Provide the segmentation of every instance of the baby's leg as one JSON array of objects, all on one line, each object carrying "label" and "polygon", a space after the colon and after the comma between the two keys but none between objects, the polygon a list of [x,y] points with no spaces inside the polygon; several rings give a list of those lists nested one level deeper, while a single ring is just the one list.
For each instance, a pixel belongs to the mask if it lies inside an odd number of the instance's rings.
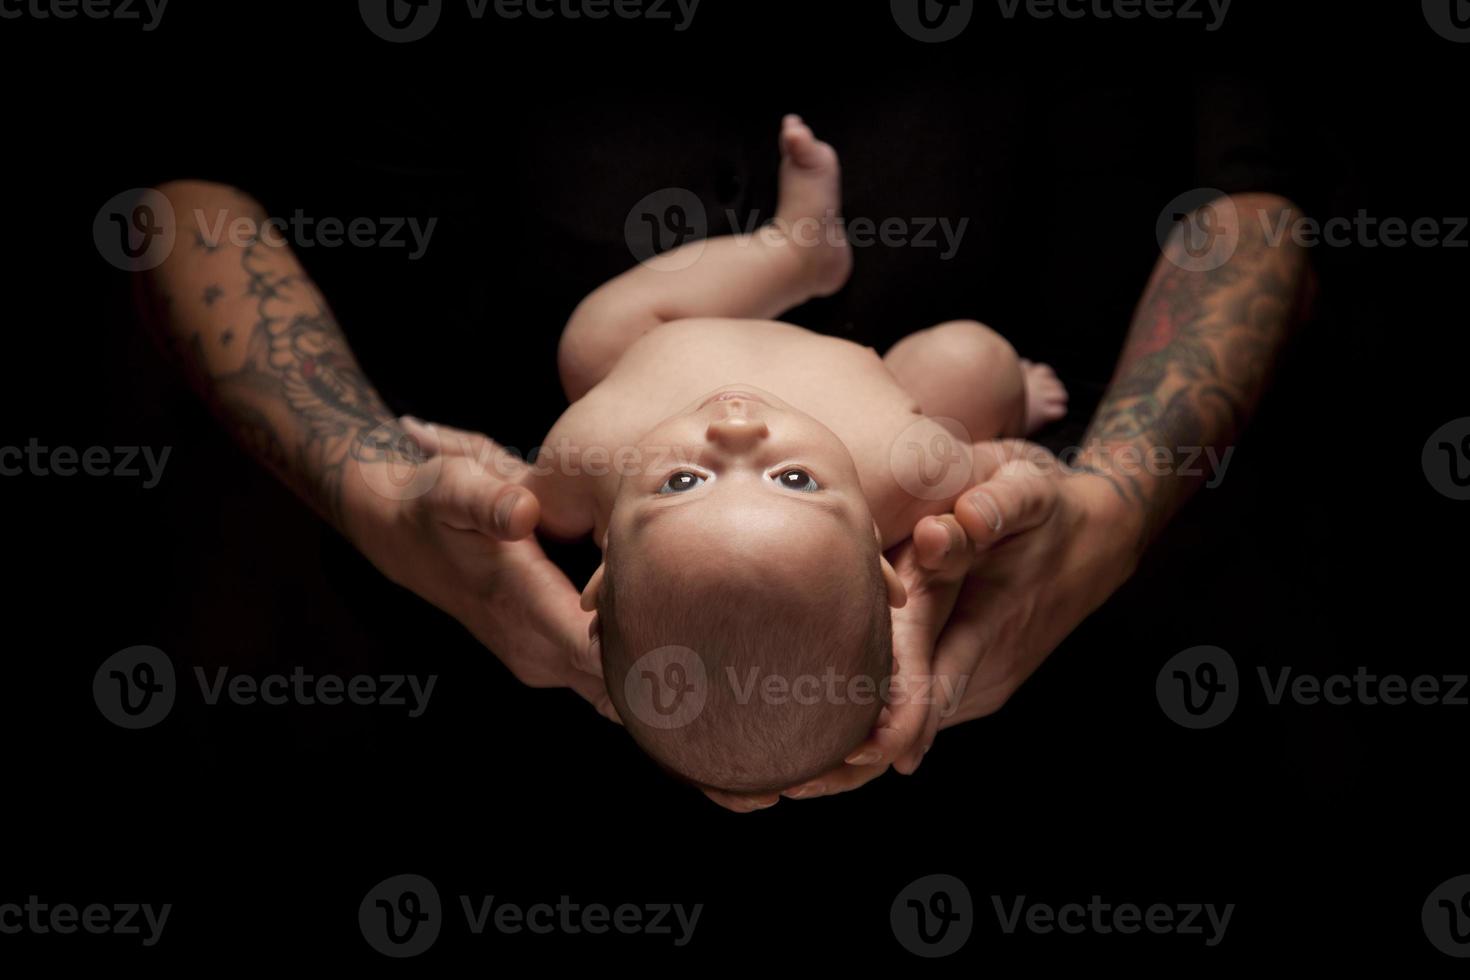
[{"label": "baby's leg", "polygon": [[926,416],[958,419],[974,441],[1027,435],[1065,415],[1067,392],[1048,366],[1019,359],[1013,347],[995,331],[975,321],[952,321],[907,336],[884,355],[884,363],[909,395],[913,396]]},{"label": "baby's leg", "polygon": [[647,262],[599,287],[576,308],[562,335],[558,357],[563,388],[573,402],[607,375],[627,347],[652,328],[668,321],[696,317],[771,319],[811,298],[833,294],[844,285],[851,271],[851,258],[840,222],[840,174],[836,150],[817,139],[798,116],[786,116],[781,131],[780,197],[775,222],[745,237],[727,236],[690,243]]}]

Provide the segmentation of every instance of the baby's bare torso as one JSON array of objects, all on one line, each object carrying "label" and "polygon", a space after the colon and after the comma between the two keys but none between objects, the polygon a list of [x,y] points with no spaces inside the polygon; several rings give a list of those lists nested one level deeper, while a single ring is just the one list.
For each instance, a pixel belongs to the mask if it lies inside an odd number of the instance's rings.
[{"label": "baby's bare torso", "polygon": [[937,424],[924,419],[914,398],[900,386],[874,349],[779,322],[730,319],[685,319],[660,325],[629,346],[604,379],[565,412],[544,441],[551,463],[541,466],[532,484],[542,504],[542,524],[551,534],[572,537],[591,532],[601,541],[624,468],[633,465],[658,465],[658,461],[634,459],[627,452],[658,424],[704,394],[729,384],[749,384],[770,392],[822,423],[842,441],[855,463],[863,492],[887,548],[906,539],[920,517],[950,510],[955,495],[935,496],[924,448],[947,435]]}]

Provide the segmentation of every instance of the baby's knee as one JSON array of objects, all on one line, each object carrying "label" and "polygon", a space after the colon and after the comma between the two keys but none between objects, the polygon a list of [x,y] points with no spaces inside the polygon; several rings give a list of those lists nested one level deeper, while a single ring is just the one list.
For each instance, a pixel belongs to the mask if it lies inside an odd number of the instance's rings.
[{"label": "baby's knee", "polygon": [[1017,370],[1019,362],[1015,349],[1005,338],[984,324],[973,320],[956,320],[942,323],[925,331],[926,341],[930,348],[931,356],[964,376],[973,378],[1006,376]]}]

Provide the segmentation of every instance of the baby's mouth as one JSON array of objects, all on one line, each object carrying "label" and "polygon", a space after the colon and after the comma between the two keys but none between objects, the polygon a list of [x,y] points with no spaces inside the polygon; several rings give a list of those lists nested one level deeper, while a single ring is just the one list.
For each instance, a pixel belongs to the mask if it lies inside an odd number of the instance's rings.
[{"label": "baby's mouth", "polygon": [[763,398],[746,390],[731,389],[720,391],[702,401],[699,406],[701,409],[717,401],[740,400],[749,401],[764,405],[768,405],[767,401]]}]

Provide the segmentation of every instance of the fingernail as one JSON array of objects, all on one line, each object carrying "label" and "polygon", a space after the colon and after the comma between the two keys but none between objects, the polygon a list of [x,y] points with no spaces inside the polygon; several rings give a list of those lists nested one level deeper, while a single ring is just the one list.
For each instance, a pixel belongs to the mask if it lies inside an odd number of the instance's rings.
[{"label": "fingernail", "polygon": [[806,785],[790,791],[783,792],[783,795],[790,799],[801,799],[820,794],[821,788],[819,785]]},{"label": "fingernail", "polygon": [[983,491],[977,491],[970,496],[970,500],[975,509],[982,515],[991,531],[995,532],[1000,530],[1001,524],[1001,516],[992,498]]},{"label": "fingernail", "polygon": [[845,762],[850,765],[859,766],[872,764],[881,758],[881,753],[876,750],[862,750],[854,753],[845,759]]},{"label": "fingernail", "polygon": [[512,514],[515,507],[521,497],[521,492],[517,490],[505,493],[495,507],[494,520],[497,528],[503,533],[509,533]]},{"label": "fingernail", "polygon": [[760,810],[766,809],[776,805],[779,799],[768,802],[754,802],[751,804],[753,809]]}]

